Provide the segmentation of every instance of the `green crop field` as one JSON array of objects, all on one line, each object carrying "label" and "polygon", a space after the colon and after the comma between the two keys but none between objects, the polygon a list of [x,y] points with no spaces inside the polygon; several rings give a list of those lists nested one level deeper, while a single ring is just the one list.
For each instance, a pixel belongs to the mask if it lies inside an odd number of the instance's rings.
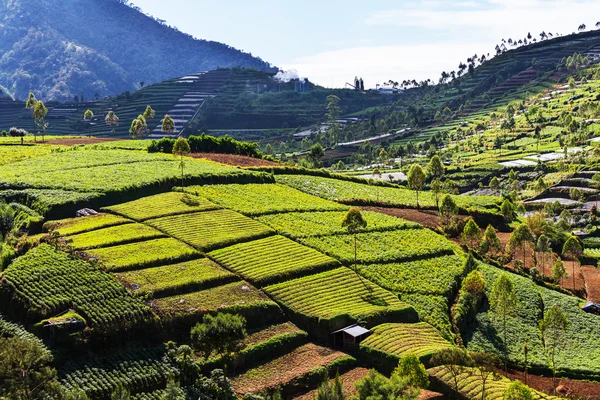
[{"label": "green crop field", "polygon": [[187,243],[203,251],[208,251],[237,243],[267,236],[273,233],[271,229],[250,218],[229,210],[216,210],[210,211],[165,217],[146,221],[146,223],[169,235]]},{"label": "green crop field", "polygon": [[[277,183],[282,183],[318,197],[335,201],[365,200],[403,207],[417,207],[415,192],[404,188],[380,187],[375,187],[365,184],[329,178],[300,175],[276,175]],[[501,202],[501,198],[490,196],[454,196],[454,200],[458,206],[466,209],[470,208],[488,210],[497,210]],[[427,190],[419,194],[419,202],[421,206],[428,208],[435,208],[435,202],[433,194]]]},{"label": "green crop field", "polygon": [[363,319],[380,314],[389,314],[391,319],[404,318],[410,319],[412,316],[411,309],[407,304],[400,301],[397,297],[366,280],[360,278],[356,273],[345,267],[344,267],[266,287],[265,291],[277,301],[293,311],[310,317],[328,320],[348,316],[355,319]]},{"label": "green crop field", "polygon": [[263,293],[248,283],[242,281],[227,284],[213,288],[190,293],[156,299],[152,301],[160,315],[173,319],[182,318],[188,319],[192,317],[198,320],[208,312],[223,312],[238,313],[250,319],[274,322],[281,318],[281,311],[278,305]]},{"label": "green crop field", "polygon": [[[288,213],[265,215],[258,218],[259,221],[269,226],[282,235],[294,238],[327,236],[347,233],[346,229],[341,226],[341,224],[346,212],[334,211],[327,212],[302,212]],[[416,223],[374,212],[368,211],[362,211],[363,218],[367,221],[367,228],[359,230],[366,232],[383,231],[405,229],[418,228],[421,226]]]},{"label": "green crop field", "polygon": [[103,210],[109,212],[120,215],[138,221],[142,221],[150,219],[174,215],[183,214],[200,211],[213,210],[219,207],[203,198],[196,196],[192,196],[176,192],[169,192],[143,198],[130,202],[103,208]]},{"label": "green crop field", "polygon": [[133,222],[132,221],[119,216],[107,214],[98,214],[93,216],[72,218],[63,220],[49,222],[44,226],[49,230],[55,231],[63,236],[80,234],[103,228],[120,225]]},{"label": "green crop field", "polygon": [[364,348],[368,351],[376,351],[399,358],[408,354],[414,354],[422,360],[427,360],[434,354],[442,350],[454,347],[451,343],[444,339],[436,329],[427,323],[422,322],[413,324],[391,323],[379,325],[371,329],[372,334],[360,343],[360,347]]},{"label": "green crop field", "polygon": [[438,295],[425,295],[417,293],[401,293],[399,296],[400,300],[404,301],[416,310],[419,316],[419,319],[430,324],[436,328],[446,340],[455,342],[455,335],[453,331],[450,315],[449,301],[446,297]]},{"label": "green crop field", "polygon": [[117,276],[137,295],[144,296],[163,297],[167,295],[180,293],[217,285],[223,283],[229,282],[237,279],[235,275],[210,260],[205,258],[199,259],[175,264],[120,273]]},{"label": "green crop field", "polygon": [[188,260],[198,257],[199,254],[191,247],[177,240],[170,238],[161,238],[143,242],[133,243],[110,247],[88,250],[88,254],[100,260],[106,267],[109,271],[123,271],[150,267]]},{"label": "green crop field", "polygon": [[240,275],[245,279],[259,286],[271,283],[280,282],[289,278],[321,271],[339,266],[337,261],[310,248],[301,245],[291,240],[281,236],[274,236],[240,244],[211,252],[209,256],[224,266]]},{"label": "green crop field", "polygon": [[[474,369],[468,368],[464,368],[462,372],[458,375],[457,379],[459,383],[458,388],[460,392],[466,399],[473,400],[477,400],[482,398],[483,384],[481,377]],[[492,400],[504,400],[504,392],[513,381],[505,377],[499,375],[495,375],[486,381],[485,398]],[[446,385],[453,387],[454,378],[450,372],[445,367],[435,367],[428,370],[429,374]],[[533,400],[559,400],[561,397],[552,396],[535,390],[531,390]]]},{"label": "green crop field", "polygon": [[252,216],[284,212],[303,211],[321,211],[344,210],[348,207],[310,195],[284,185],[268,184],[253,184],[237,185],[215,185],[199,187],[190,187],[185,190],[191,193],[196,193],[224,207]]},{"label": "green crop field", "polygon": [[67,254],[43,244],[16,260],[4,271],[3,278],[15,291],[14,299],[28,308],[28,313],[32,313],[32,318],[40,319],[53,316],[73,308],[84,318],[91,327],[107,331],[114,331],[133,323],[140,323],[151,319],[151,310],[140,301],[136,299],[110,275],[83,261],[70,258]]},{"label": "green crop field", "polygon": [[106,247],[157,238],[166,236],[155,229],[145,225],[137,223],[132,224],[125,224],[98,229],[93,231],[75,234],[67,237],[67,242],[71,244],[74,248],[79,250]]},{"label": "green crop field", "polygon": [[70,362],[61,369],[61,383],[68,389],[81,389],[92,398],[109,398],[119,384],[133,393],[154,390],[158,387],[164,387],[173,372],[163,360],[164,352],[162,348],[132,350],[106,357],[99,357],[85,360]]},{"label": "green crop field", "polygon": [[[359,263],[372,263],[415,260],[419,258],[440,256],[454,254],[458,247],[432,231],[425,229],[408,229],[388,232],[374,232],[357,234],[356,239],[358,244],[357,257]],[[299,239],[301,243],[314,248],[345,263],[354,263],[354,235],[337,235],[324,237],[310,237]]]},{"label": "green crop field", "polygon": [[409,261],[400,263],[363,265],[359,266],[360,273],[373,282],[395,293],[416,293],[432,295],[442,295],[447,297],[457,289],[459,278],[463,273],[464,261],[462,257],[455,255],[431,258],[423,260]]}]

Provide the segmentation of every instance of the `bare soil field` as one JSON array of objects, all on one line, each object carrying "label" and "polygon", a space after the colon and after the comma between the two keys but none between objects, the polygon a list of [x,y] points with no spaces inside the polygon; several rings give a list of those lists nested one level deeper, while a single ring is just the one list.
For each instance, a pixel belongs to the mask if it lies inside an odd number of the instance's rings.
[{"label": "bare soil field", "polygon": [[188,157],[197,158],[201,158],[206,159],[217,162],[223,164],[235,166],[246,167],[271,166],[280,166],[280,164],[270,161],[246,156],[227,154],[203,153],[190,153]]},{"label": "bare soil field", "polygon": [[[584,381],[565,379],[564,378],[559,380],[557,388],[565,390],[560,392],[559,395],[563,397],[567,397],[573,399],[600,399],[600,382]],[[545,377],[536,375],[528,374],[527,385],[535,389],[549,394],[553,394],[552,377]],[[525,382],[524,372],[520,371],[509,370],[508,378],[515,379]],[[498,373],[504,375],[503,371],[498,370]]]},{"label": "bare soil field", "polygon": [[383,207],[361,207],[362,209],[381,213],[419,223],[426,227],[434,230],[438,228],[441,224],[438,211],[432,210],[423,210],[399,208]]},{"label": "bare soil field", "polygon": [[242,396],[247,393],[258,393],[266,389],[274,388],[288,383],[295,378],[308,373],[318,367],[328,365],[332,362],[347,355],[341,352],[310,343],[296,349],[288,354],[248,371],[231,379],[232,384],[236,393]]},{"label": "bare soil field", "polygon": [[583,265],[581,269],[585,282],[586,289],[587,293],[587,300],[595,302],[600,304],[600,268],[590,265]]}]

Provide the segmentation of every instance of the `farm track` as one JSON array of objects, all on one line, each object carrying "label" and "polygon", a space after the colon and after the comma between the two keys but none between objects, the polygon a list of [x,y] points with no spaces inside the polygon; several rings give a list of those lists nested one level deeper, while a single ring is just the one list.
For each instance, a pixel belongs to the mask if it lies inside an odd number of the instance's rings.
[{"label": "farm track", "polygon": [[194,158],[200,158],[205,159],[227,165],[243,167],[273,166],[281,166],[281,164],[274,162],[270,161],[246,156],[238,155],[226,154],[204,153],[192,153],[187,156]]},{"label": "farm track", "polygon": [[[567,379],[561,378],[563,379],[559,379],[558,386],[562,386],[568,390],[564,393],[559,393],[560,396],[576,399],[585,399],[596,400],[600,399],[600,382],[575,380]],[[528,374],[528,386],[536,390],[551,394],[553,393],[552,388],[552,376],[547,377],[536,375]],[[524,381],[524,372],[521,371],[509,370],[508,376],[510,379]],[[499,370],[496,372],[501,375],[505,375],[503,371]]]}]

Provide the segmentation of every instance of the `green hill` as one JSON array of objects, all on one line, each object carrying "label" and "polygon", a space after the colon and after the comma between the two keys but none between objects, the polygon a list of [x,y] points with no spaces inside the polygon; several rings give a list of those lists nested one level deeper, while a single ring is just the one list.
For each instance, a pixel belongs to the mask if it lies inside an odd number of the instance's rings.
[{"label": "green hill", "polygon": [[0,83],[15,97],[25,99],[31,90],[42,100],[72,100],[75,95],[92,100],[96,94],[102,97],[136,89],[139,82],[154,83],[191,73],[223,67],[240,66],[268,70],[274,70],[269,64],[258,58],[221,43],[196,39],[144,14],[134,7],[130,7],[119,0],[37,1],[34,6],[28,1],[1,0],[0,5],[0,25],[2,29],[2,39],[0,43]]}]

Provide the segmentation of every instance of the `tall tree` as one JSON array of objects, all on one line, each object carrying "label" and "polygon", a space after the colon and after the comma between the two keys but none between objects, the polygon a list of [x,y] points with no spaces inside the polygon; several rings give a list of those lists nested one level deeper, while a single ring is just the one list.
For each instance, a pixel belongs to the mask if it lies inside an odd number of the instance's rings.
[{"label": "tall tree", "polygon": [[317,168],[322,166],[322,164],[321,160],[325,153],[323,147],[318,143],[317,143],[312,146],[311,147],[308,156],[308,158],[314,167]]},{"label": "tall tree", "polygon": [[534,240],[533,234],[531,230],[527,224],[521,224],[514,230],[509,238],[507,245],[507,249],[511,252],[516,252],[517,248],[521,248],[523,253],[523,266],[525,266],[526,248],[527,244],[531,244]]},{"label": "tall tree", "polygon": [[417,208],[420,208],[419,201],[419,191],[422,190],[426,177],[423,168],[418,164],[413,164],[410,168],[407,176],[409,188],[415,191],[416,195],[416,200]]},{"label": "tall tree", "polygon": [[33,93],[34,92],[30,92],[28,98],[26,102],[26,108],[32,110],[33,125],[34,141],[37,141],[36,130],[36,123],[34,111],[35,107],[38,101]]},{"label": "tall tree", "polygon": [[439,207],[440,216],[442,220],[442,223],[446,226],[450,225],[454,219],[458,214],[459,210],[452,196],[447,194],[443,196],[441,203]]},{"label": "tall tree", "polygon": [[138,138],[143,139],[148,130],[147,124],[146,120],[143,115],[138,115],[138,117],[132,121],[129,132],[131,137],[135,139]]},{"label": "tall tree", "polygon": [[508,273],[502,273],[493,283],[489,300],[494,317],[500,319],[502,323],[504,357],[503,356],[505,374],[507,374],[508,346],[507,329],[507,318],[516,311],[518,304],[518,299],[515,292],[513,282]]},{"label": "tall tree", "polygon": [[572,236],[564,243],[562,251],[563,256],[569,256],[572,260],[572,278],[573,290],[575,290],[575,267],[576,263],[583,252],[582,246],[578,238],[574,236]]},{"label": "tall tree", "polygon": [[117,115],[112,110],[107,113],[107,114],[105,118],[105,122],[107,126],[111,129],[112,134],[114,135],[116,128],[119,124],[119,119]]},{"label": "tall tree", "polygon": [[551,242],[549,238],[544,234],[541,234],[538,238],[536,245],[536,251],[540,253],[541,253],[542,259],[542,274],[544,277],[545,273],[545,263],[547,255],[551,248]]},{"label": "tall tree", "polygon": [[554,263],[552,267],[552,274],[553,278],[556,283],[560,284],[561,280],[564,279],[568,278],[568,274],[564,265],[564,264],[560,258],[558,258]]},{"label": "tall tree", "polygon": [[84,112],[83,119],[87,121],[91,121],[94,116],[94,114],[92,110],[88,109]]},{"label": "tall tree", "polygon": [[146,120],[147,120],[151,119],[155,117],[155,112],[150,105],[148,105],[145,110],[143,114],[142,114]]},{"label": "tall tree", "polygon": [[343,219],[341,224],[348,232],[348,233],[353,235],[354,241],[354,265],[355,271],[358,275],[357,268],[357,233],[367,227],[367,222],[364,218],[359,208],[351,208],[345,215]]},{"label": "tall tree", "polygon": [[180,162],[182,185],[182,190],[184,186],[184,167],[185,165],[184,156],[190,153],[191,149],[188,140],[182,137],[179,137],[173,146],[173,151],[172,149],[173,154],[180,157]]},{"label": "tall tree", "polygon": [[566,316],[558,306],[554,305],[544,313],[544,317],[540,324],[540,329],[542,333],[545,348],[549,354],[553,372],[553,384],[554,392],[556,395],[556,356],[562,345],[563,347],[566,336],[566,331],[569,324]]},{"label": "tall tree", "polygon": [[42,140],[45,141],[45,131],[48,125],[45,119],[48,113],[48,109],[47,109],[42,101],[37,101],[34,107],[34,119],[37,126],[41,129],[42,133]]},{"label": "tall tree", "polygon": [[445,171],[443,164],[439,156],[438,155],[434,155],[431,159],[429,163],[428,162],[427,171],[428,175],[432,177],[434,179],[438,179],[442,177]]},{"label": "tall tree", "polygon": [[462,240],[464,244],[468,247],[472,249],[477,244],[481,241],[482,233],[481,229],[477,224],[472,217],[468,217],[468,218],[462,233]]},{"label": "tall tree", "polygon": [[496,230],[492,225],[488,225],[484,233],[483,238],[480,245],[480,248],[483,253],[488,253],[495,254],[499,253],[502,249],[502,245]]},{"label": "tall tree", "polygon": [[240,350],[247,335],[246,328],[246,321],[242,316],[226,313],[220,313],[215,316],[208,314],[204,316],[202,322],[195,325],[192,329],[190,335],[193,346],[207,359],[214,353],[228,359],[232,353]]},{"label": "tall tree", "polygon": [[326,97],[327,104],[326,108],[327,112],[326,116],[328,121],[328,136],[330,140],[331,145],[335,145],[339,139],[340,130],[338,121],[340,114],[340,98],[334,95],[330,95]]},{"label": "tall tree", "polygon": [[162,121],[161,128],[162,132],[165,134],[171,134],[176,131],[175,130],[175,124],[173,120],[169,115],[165,115],[165,116]]}]

